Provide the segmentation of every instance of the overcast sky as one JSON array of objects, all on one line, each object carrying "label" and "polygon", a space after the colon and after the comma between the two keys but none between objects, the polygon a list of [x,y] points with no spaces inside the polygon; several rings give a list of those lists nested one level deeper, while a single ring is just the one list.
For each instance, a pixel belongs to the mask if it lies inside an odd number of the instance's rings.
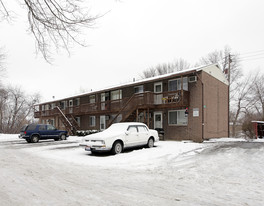
[{"label": "overcast sky", "polygon": [[201,57],[215,50],[222,50],[227,44],[235,53],[240,53],[243,58],[242,65],[244,70],[264,69],[264,0],[186,0],[182,1],[176,0],[124,0],[120,1],[110,0],[92,0],[85,3],[95,15],[108,13],[98,20],[93,29],[86,30],[83,36],[88,46],[84,48],[79,46],[73,47],[70,58],[65,52],[55,53],[53,65],[46,63],[40,54],[36,57],[34,37],[27,32],[28,25],[25,11],[18,9],[18,18],[10,24],[1,22],[0,33],[0,47],[4,47],[7,53],[6,66],[8,76],[4,82],[20,86],[29,93],[39,92],[42,96],[42,101],[50,100],[54,95],[56,99],[78,94],[82,90],[94,90],[116,85],[138,79],[144,69],[162,63],[171,62],[176,59],[182,58],[194,65]]}]

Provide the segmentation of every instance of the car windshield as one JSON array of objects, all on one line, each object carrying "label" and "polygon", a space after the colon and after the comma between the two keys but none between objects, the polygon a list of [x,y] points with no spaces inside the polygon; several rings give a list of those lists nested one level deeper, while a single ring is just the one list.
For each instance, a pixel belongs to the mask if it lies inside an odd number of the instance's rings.
[{"label": "car windshield", "polygon": [[104,131],[111,132],[125,132],[127,130],[128,126],[129,125],[123,124],[114,124],[112,125],[107,129]]}]

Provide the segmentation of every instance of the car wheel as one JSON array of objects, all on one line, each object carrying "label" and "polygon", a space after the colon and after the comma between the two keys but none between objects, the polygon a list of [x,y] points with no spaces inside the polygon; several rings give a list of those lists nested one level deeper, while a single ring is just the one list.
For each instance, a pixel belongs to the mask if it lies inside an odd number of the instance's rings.
[{"label": "car wheel", "polygon": [[31,142],[33,143],[37,143],[39,140],[39,136],[35,135],[34,134],[31,138]]},{"label": "car wheel", "polygon": [[154,145],[154,139],[153,138],[149,138],[147,145],[148,148],[152,148]]},{"label": "car wheel", "polygon": [[119,141],[118,141],[114,143],[112,148],[111,152],[113,155],[121,153],[123,150],[123,146],[121,142]]},{"label": "car wheel", "polygon": [[60,136],[60,140],[66,140],[66,135],[65,134],[61,134]]}]

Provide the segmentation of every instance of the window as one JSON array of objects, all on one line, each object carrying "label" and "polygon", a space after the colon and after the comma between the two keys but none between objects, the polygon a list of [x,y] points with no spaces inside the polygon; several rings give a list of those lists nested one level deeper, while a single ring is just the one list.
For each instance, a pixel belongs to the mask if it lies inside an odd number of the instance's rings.
[{"label": "window", "polygon": [[[181,90],[181,78],[177,78],[179,79],[169,80],[168,85],[168,90],[170,91],[174,91]],[[189,78],[185,77],[183,79],[183,90],[188,91],[188,79]]]},{"label": "window", "polygon": [[50,110],[51,107],[50,104],[46,104],[45,106],[45,110]]},{"label": "window", "polygon": [[187,125],[188,119],[185,115],[185,110],[175,110],[173,111],[169,111],[168,114],[168,124],[171,125]]},{"label": "window", "polygon": [[91,103],[95,103],[95,95],[90,95],[89,98],[89,102]]},{"label": "window", "polygon": [[122,90],[114,90],[116,91],[111,91],[111,100],[115,100],[122,99]]},{"label": "window", "polygon": [[78,124],[79,127],[81,123],[81,121],[80,117],[75,117],[75,119]]},{"label": "window", "polygon": [[73,105],[73,100],[69,100],[69,107],[72,107]]},{"label": "window", "polygon": [[94,116],[90,116],[89,119],[89,123],[90,127],[95,127],[96,125],[96,117]]},{"label": "window", "polygon": [[146,127],[144,126],[138,126],[138,131],[141,133],[147,133],[148,131]]},{"label": "window", "polygon": [[155,86],[154,91],[156,93],[161,93],[162,91],[162,83],[157,83],[153,86]]},{"label": "window", "polygon": [[[116,119],[115,119],[113,123],[117,123],[121,122],[122,118],[122,114],[119,114]],[[114,119],[115,118],[117,114],[113,114],[115,115],[111,115],[111,119]]]},{"label": "window", "polygon": [[47,125],[47,130],[55,130],[55,127],[52,125]]},{"label": "window", "polygon": [[137,133],[137,127],[135,126],[129,126],[128,131],[131,133]]},{"label": "window", "polygon": [[189,78],[185,77],[183,79],[183,90],[188,91],[188,79]]},{"label": "window", "polygon": [[134,92],[136,93],[140,93],[144,92],[144,90],[143,85],[138,86],[134,87]]},{"label": "window", "polygon": [[33,108],[35,108],[35,112],[39,112],[39,110],[40,106],[38,105]]},{"label": "window", "polygon": [[48,120],[49,124],[54,126],[55,124],[54,119],[50,119]]},{"label": "window", "polygon": [[80,104],[80,98],[76,98],[74,101],[76,102],[74,102],[75,106],[79,106]]},{"label": "window", "polygon": [[61,101],[60,104],[61,109],[63,109],[67,108],[67,101]]},{"label": "window", "polygon": [[35,130],[37,126],[38,125],[32,124],[30,124],[27,128],[27,130]]},{"label": "window", "polygon": [[52,103],[51,105],[51,109],[54,109],[56,105],[54,104],[56,103]]},{"label": "window", "polygon": [[39,131],[43,131],[46,130],[46,126],[44,125],[40,125],[39,127]]},{"label": "window", "polygon": [[45,111],[45,105],[41,105],[41,110],[44,111]]}]

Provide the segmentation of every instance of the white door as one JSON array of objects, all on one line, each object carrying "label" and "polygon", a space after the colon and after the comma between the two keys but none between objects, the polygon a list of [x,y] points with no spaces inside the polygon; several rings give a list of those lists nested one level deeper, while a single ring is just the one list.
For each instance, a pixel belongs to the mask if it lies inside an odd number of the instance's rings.
[{"label": "white door", "polygon": [[144,126],[139,125],[138,127],[137,125],[138,130],[139,144],[144,145],[145,143],[146,145],[150,136],[148,129]]},{"label": "white door", "polygon": [[125,139],[125,143],[127,147],[135,146],[139,144],[139,136],[137,126],[129,126],[127,130],[127,134]]},{"label": "white door", "polygon": [[100,116],[100,130],[104,130],[106,127],[106,120],[105,116]]},{"label": "white door", "polygon": [[163,128],[163,117],[162,112],[154,112],[154,129],[159,128]]},{"label": "white door", "polygon": [[158,83],[154,83],[154,103],[157,104],[162,104],[162,100],[163,96],[162,92],[163,92],[162,82],[156,82]]}]

